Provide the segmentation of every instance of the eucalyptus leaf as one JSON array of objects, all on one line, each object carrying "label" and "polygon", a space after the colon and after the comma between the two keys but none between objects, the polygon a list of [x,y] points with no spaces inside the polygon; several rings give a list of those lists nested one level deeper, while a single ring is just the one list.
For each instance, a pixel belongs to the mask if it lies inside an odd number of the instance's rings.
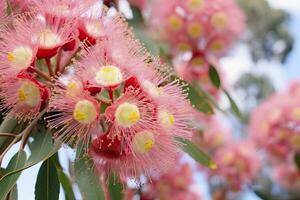
[{"label": "eucalyptus leaf", "polygon": [[183,145],[183,150],[189,155],[197,162],[211,169],[216,169],[217,167],[214,161],[205,153],[201,150],[193,143],[189,140],[183,138],[177,137],[176,140]]},{"label": "eucalyptus leaf", "polygon": [[231,107],[231,109],[235,115],[239,118],[243,117],[242,116],[242,115],[237,105],[229,93],[225,90],[224,91],[224,92],[226,95],[230,103]]},{"label": "eucalyptus leaf", "polygon": [[157,47],[155,40],[154,42],[148,35],[147,37],[147,34],[145,32],[139,29],[135,28],[134,30],[133,28],[133,31],[135,35],[141,42],[142,43],[143,43],[147,50],[153,55],[158,56],[160,52],[159,51],[158,45]]},{"label": "eucalyptus leaf", "polygon": [[38,128],[40,129],[35,129],[36,133],[34,135],[34,140],[30,146],[31,150],[31,154],[25,164],[25,165],[18,167],[14,168],[14,170],[12,170],[4,175],[3,176],[0,180],[0,185],[4,178],[8,177],[16,173],[26,169],[35,165],[40,162],[48,159],[49,158],[59,150],[61,146],[61,142],[53,142],[51,131],[44,128]]},{"label": "eucalyptus leaf", "polygon": [[38,200],[58,200],[59,196],[60,188],[57,171],[55,166],[52,160],[50,158],[45,161],[44,161],[39,170],[35,187],[35,199]]},{"label": "eucalyptus leaf", "polygon": [[26,155],[25,151],[21,150],[15,154],[10,161],[5,171],[5,173],[2,177],[0,183],[0,200],[5,200],[10,191],[12,190],[16,183],[21,173],[22,172],[16,173],[14,173],[14,174],[10,176],[6,176],[6,174],[8,174],[17,169],[24,167],[26,160]]},{"label": "eucalyptus leaf", "polygon": [[84,200],[105,200],[104,192],[103,191],[100,182],[99,176],[95,170],[94,165],[91,159],[84,154],[82,148],[78,148],[77,153],[77,157],[74,165],[75,171],[75,177]]},{"label": "eucalyptus leaf", "polygon": [[119,177],[114,173],[110,175],[109,184],[109,186],[108,187],[111,200],[122,200],[124,197],[124,192],[123,194],[124,188],[124,184],[121,183]]},{"label": "eucalyptus leaf", "polygon": [[211,81],[216,88],[220,88],[221,86],[221,82],[219,74],[217,70],[214,66],[210,65],[209,68],[209,76]]},{"label": "eucalyptus leaf", "polygon": [[295,153],[294,158],[295,163],[298,169],[300,170],[300,151],[299,151]]},{"label": "eucalyptus leaf", "polygon": [[56,168],[58,176],[59,181],[64,189],[65,195],[66,200],[75,200],[75,197],[70,178],[64,172],[59,162],[58,155],[56,152],[51,158]]}]

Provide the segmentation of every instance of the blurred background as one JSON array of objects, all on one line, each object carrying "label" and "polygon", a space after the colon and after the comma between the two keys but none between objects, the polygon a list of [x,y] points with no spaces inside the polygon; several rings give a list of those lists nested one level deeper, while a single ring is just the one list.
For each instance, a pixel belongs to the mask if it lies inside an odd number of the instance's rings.
[{"label": "blurred background", "polygon": [[[296,0],[239,0],[235,2],[230,0],[214,0],[216,5],[202,15],[212,15],[217,14],[215,23],[216,27],[205,27],[208,33],[214,32],[214,28],[222,27],[226,24],[229,28],[219,32],[214,37],[209,34],[204,35],[198,46],[198,41],[186,39],[184,33],[172,34],[172,28],[178,29],[188,22],[182,22],[178,19],[187,15],[180,6],[180,1],[171,0],[159,1],[121,1],[104,1],[106,5],[114,7],[124,13],[137,36],[152,53],[161,56],[162,61],[172,66],[177,75],[189,82],[194,83],[209,96],[212,101],[218,103],[221,111],[216,110],[215,115],[207,117],[200,113],[195,115],[193,125],[196,130],[193,137],[195,143],[212,157],[216,165],[212,165],[210,169],[198,165],[187,155],[178,158],[178,165],[170,172],[160,177],[153,177],[152,182],[142,176],[138,182],[128,181],[129,188],[126,192],[126,197],[130,199],[153,200],[151,199],[206,200],[240,199],[245,200],[286,200],[295,200],[300,199],[300,125],[300,83],[300,1]],[[19,199],[23,200],[34,199],[34,185],[40,164],[24,171],[18,183]],[[66,147],[59,151],[64,171],[72,176],[72,167],[71,162],[76,154]],[[196,24],[204,18],[198,16],[196,9],[199,1],[191,1],[192,5],[190,12],[194,12],[188,20],[195,19],[195,23],[188,28],[188,33],[192,38],[202,31]],[[216,69],[223,88],[215,88],[208,79],[208,73],[213,74],[212,69]],[[75,183],[74,190],[78,199],[82,198]],[[177,47],[189,47],[183,52],[178,52]],[[11,157],[17,151],[17,147],[10,152]],[[235,109],[235,104],[231,102],[232,98],[240,110]],[[224,91],[228,91],[231,96],[229,99]],[[210,37],[217,38],[213,43]],[[217,52],[221,47],[226,49]],[[8,157],[3,164],[7,165]],[[62,192],[60,198],[65,198]],[[221,40],[225,43],[216,42]],[[206,46],[201,45],[206,42]]]}]

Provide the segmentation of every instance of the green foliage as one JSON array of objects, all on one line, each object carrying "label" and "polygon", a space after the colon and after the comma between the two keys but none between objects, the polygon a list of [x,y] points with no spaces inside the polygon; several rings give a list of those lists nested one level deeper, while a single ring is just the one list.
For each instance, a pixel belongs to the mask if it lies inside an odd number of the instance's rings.
[{"label": "green foliage", "polygon": [[300,170],[300,152],[296,152],[294,156],[294,160],[296,165],[299,170]]},{"label": "green foliage", "polygon": [[[284,62],[287,56],[292,49],[294,40],[290,33],[289,34],[288,28],[286,25],[289,19],[288,14],[284,11],[279,9],[275,9],[270,6],[267,0],[252,0],[248,1],[244,0],[238,0],[239,4],[246,14],[247,18],[248,26],[252,34],[247,39],[247,43],[250,48],[252,55],[253,59],[256,61],[260,59],[267,59],[278,58]],[[280,52],[274,48],[275,43],[279,41],[283,42],[284,47]]]},{"label": "green foliage", "polygon": [[50,158],[45,161],[44,161],[39,170],[35,187],[35,199],[38,200],[58,200],[59,196],[60,186],[58,178],[58,176],[56,168],[52,160]]},{"label": "green foliage", "polygon": [[224,92],[226,95],[230,103],[231,109],[235,115],[239,118],[243,117],[242,116],[242,115],[237,105],[234,100],[229,93],[225,90],[224,91]]},{"label": "green foliage", "polygon": [[75,173],[76,181],[77,182],[82,195],[85,200],[105,200],[105,197],[100,183],[99,178],[100,177],[95,170],[94,165],[91,159],[85,155],[82,149],[83,148],[78,148],[77,153],[77,157],[74,165],[75,169]]},{"label": "green foliage", "polygon": [[12,170],[5,174],[0,180],[0,185],[3,180],[3,179],[23,170],[33,166],[40,162],[48,159],[49,158],[58,151],[61,146],[61,142],[53,142],[52,138],[51,131],[40,127],[41,128],[34,130],[37,131],[34,135],[34,140],[32,144],[30,144],[31,155],[29,157],[26,161],[24,165],[16,167]]},{"label": "green foliage", "polygon": [[189,155],[196,161],[201,164],[211,169],[216,169],[217,166],[216,165],[212,159],[205,153],[201,150],[194,144],[190,141],[186,139],[177,137],[176,140],[183,145],[183,150]]},{"label": "green foliage", "polygon": [[215,87],[220,88],[221,86],[221,82],[220,77],[218,73],[218,72],[214,66],[210,65],[209,68],[209,76],[211,81]]},{"label": "green foliage", "polygon": [[114,173],[110,175],[109,183],[108,187],[111,200],[122,200],[124,197],[123,191],[125,189],[123,188],[124,184],[121,183],[119,179],[115,173]]},{"label": "green foliage", "polygon": [[17,169],[24,167],[26,160],[26,153],[22,150],[20,150],[20,151],[16,153],[10,161],[6,169],[5,168],[5,173],[0,182],[0,200],[5,200],[6,198],[6,197],[13,188],[15,186],[16,182],[19,177],[21,173],[22,172],[16,173],[12,174],[14,175],[8,176],[4,176],[16,170]]}]

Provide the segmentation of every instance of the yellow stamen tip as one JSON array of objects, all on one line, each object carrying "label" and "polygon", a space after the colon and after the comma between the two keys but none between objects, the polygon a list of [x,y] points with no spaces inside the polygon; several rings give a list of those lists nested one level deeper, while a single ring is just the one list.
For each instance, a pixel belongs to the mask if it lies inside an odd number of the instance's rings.
[{"label": "yellow stamen tip", "polygon": [[100,68],[98,72],[96,74],[95,81],[99,84],[105,86],[113,86],[118,84],[122,82],[123,81],[123,77],[121,72],[119,68],[111,65],[107,65],[109,66],[104,66]]},{"label": "yellow stamen tip", "polygon": [[212,160],[210,160],[208,164],[208,166],[209,168],[214,170],[217,169],[217,164]]},{"label": "yellow stamen tip", "polygon": [[190,37],[194,39],[198,38],[202,35],[203,31],[202,26],[200,23],[196,22],[193,22],[189,24],[187,30],[188,33]]},{"label": "yellow stamen tip", "polygon": [[20,86],[20,87],[17,92],[17,96],[19,101],[24,104],[31,107],[37,106],[40,103],[41,99],[40,90],[38,87],[38,86],[31,82],[27,81]]},{"label": "yellow stamen tip", "polygon": [[183,26],[183,22],[181,18],[179,16],[175,15],[171,15],[168,20],[169,26],[173,31],[179,31]]},{"label": "yellow stamen tip", "polygon": [[134,137],[132,143],[132,148],[135,153],[143,154],[148,152],[154,147],[155,143],[155,139],[153,133],[149,131],[144,131],[137,133]]},{"label": "yellow stamen tip", "polygon": [[116,119],[119,124],[124,127],[129,127],[133,125],[139,121],[140,119],[140,113],[138,108],[136,105],[126,102],[120,105],[119,105],[116,111],[115,116]]},{"label": "yellow stamen tip", "polygon": [[168,128],[174,125],[175,121],[175,119],[174,115],[165,110],[161,110],[163,111],[159,111],[158,116],[160,122],[163,127]]},{"label": "yellow stamen tip", "polygon": [[89,124],[93,122],[94,122],[97,117],[97,114],[95,106],[93,103],[87,100],[80,100],[82,101],[78,101],[74,108],[73,115],[74,119],[80,123],[85,124]]}]

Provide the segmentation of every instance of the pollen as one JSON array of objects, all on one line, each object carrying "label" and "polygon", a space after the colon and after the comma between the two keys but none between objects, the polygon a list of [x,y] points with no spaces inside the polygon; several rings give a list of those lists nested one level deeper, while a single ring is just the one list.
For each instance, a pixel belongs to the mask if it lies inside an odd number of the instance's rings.
[{"label": "pollen", "polygon": [[175,15],[171,15],[168,20],[169,26],[173,31],[179,31],[183,26],[183,22],[181,18],[179,16]]},{"label": "pollen", "polygon": [[183,43],[179,43],[177,46],[177,49],[182,52],[190,51],[192,49],[190,45],[187,43],[181,42]]},{"label": "pollen", "polygon": [[222,12],[221,12],[214,14],[212,17],[211,21],[212,25],[216,28],[221,29],[226,27],[227,23],[228,20],[226,15]]},{"label": "pollen", "polygon": [[33,107],[38,106],[41,100],[40,88],[39,90],[38,86],[31,82],[27,81],[20,86],[20,87],[17,92],[17,95],[19,102],[28,106]]},{"label": "pollen", "polygon": [[223,50],[224,48],[224,43],[220,40],[214,40],[210,45],[210,50],[214,51],[215,52],[219,52]]},{"label": "pollen", "polygon": [[151,82],[147,80],[144,80],[142,84],[145,89],[146,87],[146,89],[152,97],[157,97],[162,95],[163,93],[163,89],[162,87],[158,87],[156,86]]},{"label": "pollen", "polygon": [[175,119],[174,115],[170,114],[168,111],[164,110],[160,111],[159,110],[158,117],[161,124],[164,128],[169,128],[174,125],[175,121]]},{"label": "pollen", "polygon": [[188,34],[191,38],[195,39],[200,37],[202,35],[203,31],[202,25],[200,23],[196,22],[192,22],[188,25],[187,30]]},{"label": "pollen", "polygon": [[85,28],[88,34],[93,37],[98,38],[104,36],[105,32],[104,34],[103,29],[101,22],[97,21],[93,22],[89,22],[85,24]]},{"label": "pollen", "polygon": [[23,46],[15,48],[11,53],[10,51],[7,55],[7,59],[12,65],[14,67],[18,69],[24,69],[28,67],[31,63],[33,59],[33,53],[31,48],[24,46]]},{"label": "pollen", "polygon": [[203,0],[187,0],[187,8],[192,11],[197,11],[201,10],[204,6],[204,4]]},{"label": "pollen", "polygon": [[135,104],[131,104],[131,103],[126,102],[120,105],[119,105],[115,113],[115,117],[117,122],[122,126],[125,127],[129,127],[137,123],[140,119],[140,113],[138,108]]},{"label": "pollen", "polygon": [[49,29],[47,29],[43,31],[39,36],[39,43],[41,47],[48,48],[52,48],[57,46],[61,44],[61,39],[58,34],[55,33]]},{"label": "pollen", "polygon": [[123,77],[121,72],[119,68],[111,65],[107,65],[109,66],[104,66],[100,68],[98,72],[96,74],[95,81],[99,84],[106,87],[110,86],[114,86],[119,84],[123,81]]},{"label": "pollen", "polygon": [[71,96],[75,96],[80,93],[82,88],[80,83],[79,83],[76,81],[73,80],[71,81],[67,84],[66,90],[67,88],[67,94]]},{"label": "pollen", "polygon": [[292,115],[294,119],[299,120],[300,120],[300,107],[297,108],[296,108],[292,111]]},{"label": "pollen", "polygon": [[153,147],[155,143],[155,139],[153,133],[149,131],[144,131],[137,133],[134,137],[132,143],[132,148],[135,153],[140,154],[144,154],[150,151]]},{"label": "pollen", "polygon": [[205,61],[203,57],[199,56],[197,58],[196,56],[193,60],[192,58],[191,64],[192,62],[192,65],[197,66],[203,66],[205,63]]},{"label": "pollen", "polygon": [[81,100],[80,102],[79,100],[75,106],[73,113],[73,116],[75,120],[82,124],[90,124],[95,121],[96,117],[97,119],[97,114],[95,105],[91,102],[87,100]]}]

